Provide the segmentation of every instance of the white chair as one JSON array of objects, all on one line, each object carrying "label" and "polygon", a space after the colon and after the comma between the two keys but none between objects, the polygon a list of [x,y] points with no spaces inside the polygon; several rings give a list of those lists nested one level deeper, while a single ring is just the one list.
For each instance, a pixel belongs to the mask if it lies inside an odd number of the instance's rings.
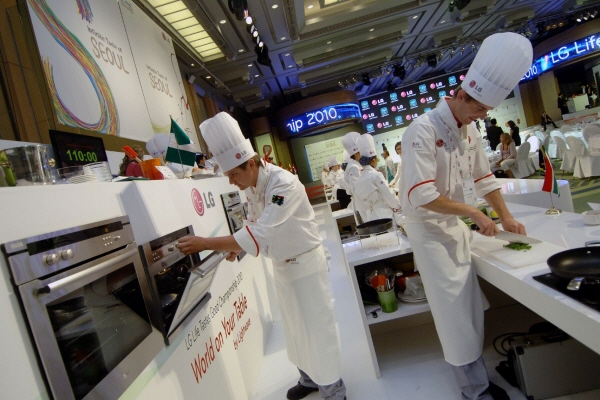
[{"label": "white chair", "polygon": [[560,136],[556,136],[553,138],[556,144],[559,151],[562,155],[562,163],[560,169],[564,172],[565,171],[569,172],[573,172],[574,170],[576,158],[575,154],[568,148],[566,142]]},{"label": "white chair", "polygon": [[590,156],[587,148],[581,138],[571,136],[567,138],[567,144],[576,157],[576,163],[575,161],[573,176],[577,178],[585,178],[595,176],[600,176],[600,156]]},{"label": "white chair", "polygon": [[537,153],[539,149],[540,139],[536,136],[532,136],[528,138],[525,140],[530,143],[530,150],[529,152],[530,154]]},{"label": "white chair", "polygon": [[[535,131],[534,134],[540,141],[540,142],[544,142],[545,138],[550,135],[547,134],[547,133],[539,131]],[[547,147],[546,150],[548,150]]]},{"label": "white chair", "polygon": [[566,138],[564,134],[560,131],[558,130],[555,130],[551,131],[550,135],[552,139],[556,145],[556,148],[555,153],[553,158],[557,158],[561,159],[563,158],[563,154],[561,154],[561,149],[556,142],[555,138],[558,137],[562,139],[562,141],[566,143]]},{"label": "white chair", "polygon": [[564,134],[567,133],[574,131],[575,129],[572,125],[568,124],[563,124],[560,129],[560,132]]},{"label": "white chair", "polygon": [[587,125],[583,130],[583,137],[585,141],[585,142],[589,144],[589,139],[594,136],[599,135],[600,135],[600,124],[594,123]]},{"label": "white chair", "polygon": [[600,155],[600,135],[597,135],[590,137],[588,144],[588,151],[590,156],[596,156]]},{"label": "white chair", "polygon": [[517,151],[516,161],[510,169],[514,177],[514,178],[518,179],[527,177],[535,173],[535,168],[532,160],[529,158],[530,144],[529,142],[523,142]]}]

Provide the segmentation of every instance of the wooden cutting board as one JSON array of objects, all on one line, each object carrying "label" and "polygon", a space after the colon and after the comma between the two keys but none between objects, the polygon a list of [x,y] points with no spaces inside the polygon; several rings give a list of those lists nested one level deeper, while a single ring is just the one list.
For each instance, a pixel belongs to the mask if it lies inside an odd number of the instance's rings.
[{"label": "wooden cutting board", "polygon": [[543,242],[536,244],[531,244],[532,248],[526,251],[522,250],[518,251],[503,247],[508,242],[490,237],[482,237],[471,243],[472,248],[477,248],[513,268],[518,268],[543,263],[545,264],[548,258],[554,254],[567,249],[547,242]]}]

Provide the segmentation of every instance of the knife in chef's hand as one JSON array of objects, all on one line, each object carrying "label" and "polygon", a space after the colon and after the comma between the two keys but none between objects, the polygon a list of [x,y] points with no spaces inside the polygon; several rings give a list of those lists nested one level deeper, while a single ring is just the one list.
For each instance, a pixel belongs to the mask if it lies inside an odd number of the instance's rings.
[{"label": "knife in chef's hand", "polygon": [[[543,241],[523,235],[515,233],[500,230],[500,233],[495,236],[496,239],[502,240],[514,243],[537,244]],[[476,231],[480,229],[476,224],[472,224],[470,229]]]}]

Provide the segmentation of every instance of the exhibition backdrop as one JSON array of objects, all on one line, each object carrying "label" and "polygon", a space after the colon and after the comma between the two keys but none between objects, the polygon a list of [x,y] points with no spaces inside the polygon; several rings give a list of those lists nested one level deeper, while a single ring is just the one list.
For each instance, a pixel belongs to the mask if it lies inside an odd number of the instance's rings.
[{"label": "exhibition backdrop", "polygon": [[131,1],[73,0],[27,0],[32,24],[53,104],[59,123],[70,126],[146,142],[157,133],[169,133],[170,116],[195,140],[196,136],[171,38]]}]

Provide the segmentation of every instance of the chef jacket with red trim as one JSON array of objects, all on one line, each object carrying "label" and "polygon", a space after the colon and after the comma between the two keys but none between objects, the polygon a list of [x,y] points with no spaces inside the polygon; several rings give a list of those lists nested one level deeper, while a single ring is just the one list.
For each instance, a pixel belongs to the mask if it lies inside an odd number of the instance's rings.
[{"label": "chef jacket with red trim", "polygon": [[237,231],[234,235],[236,242],[249,254],[256,256],[261,253],[267,257],[279,261],[290,259],[312,250],[321,245],[322,241],[316,221],[313,209],[309,201],[304,187],[295,175],[277,166],[267,163],[264,168],[260,168],[256,186],[247,188],[245,192],[248,202],[248,218],[243,229]]},{"label": "chef jacket with red trim", "polygon": [[482,138],[474,122],[466,126],[467,132],[466,150],[461,148],[461,132],[446,100],[442,99],[434,110],[420,116],[413,121],[402,136],[403,161],[404,169],[400,183],[401,187],[403,212],[408,217],[419,217],[427,219],[440,217],[442,214],[427,210],[421,206],[431,202],[441,195],[455,201],[463,201],[462,193],[456,192],[463,179],[461,173],[474,179],[477,197],[482,197],[501,187],[490,170],[490,166],[482,144]]}]

